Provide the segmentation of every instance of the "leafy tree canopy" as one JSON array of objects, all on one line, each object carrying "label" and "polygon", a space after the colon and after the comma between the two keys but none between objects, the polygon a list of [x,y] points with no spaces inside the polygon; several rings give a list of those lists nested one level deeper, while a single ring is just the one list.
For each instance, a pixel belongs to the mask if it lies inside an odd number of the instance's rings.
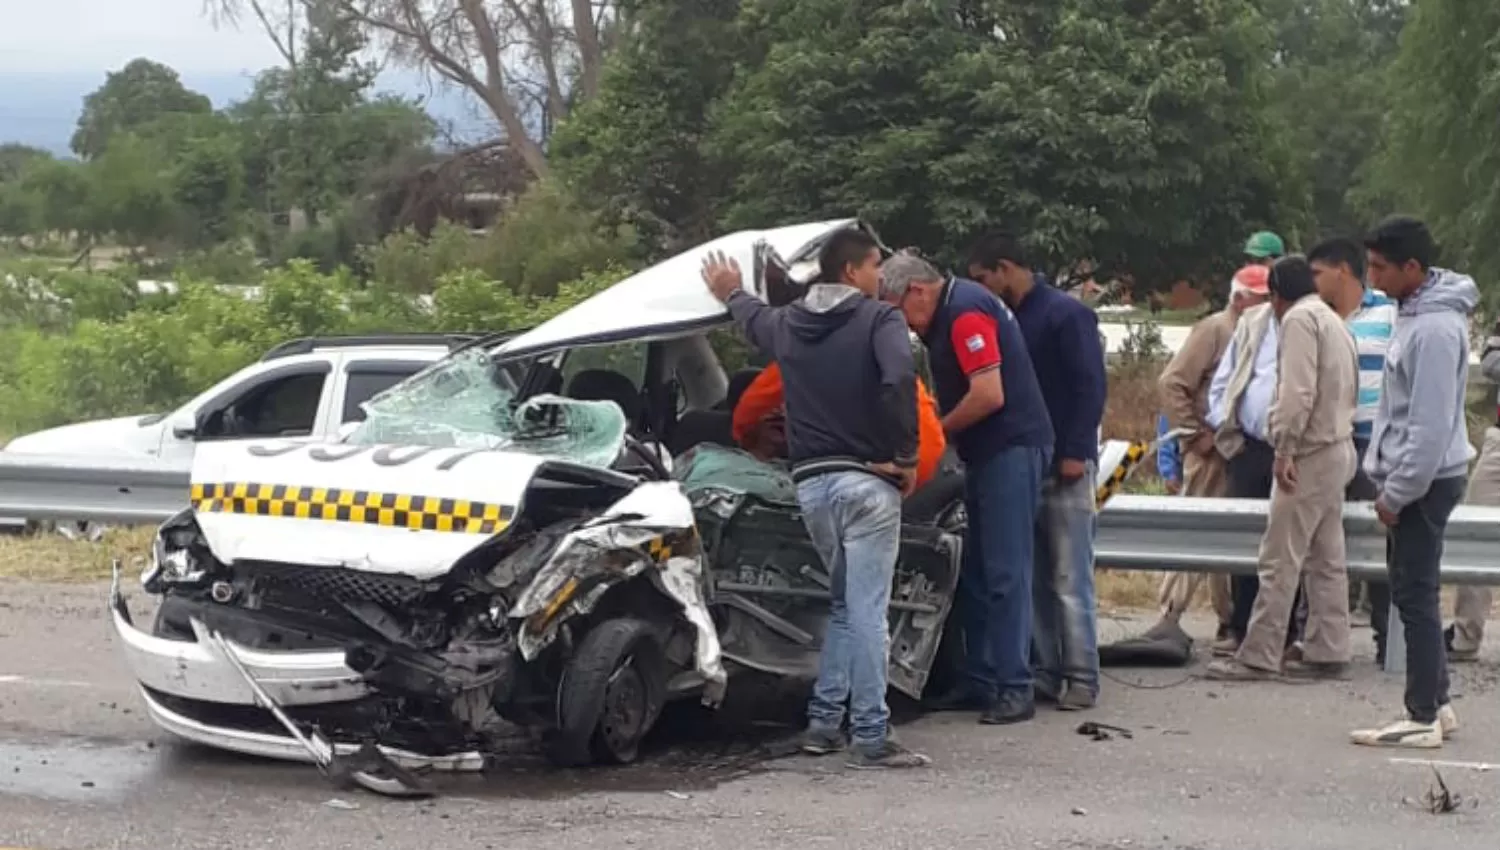
[{"label": "leafy tree canopy", "polygon": [[736,8],[642,0],[637,29],[606,72],[600,94],[557,138],[557,165],[583,195],[609,212],[634,219],[645,235],[691,233],[855,213],[871,218],[892,241],[924,245],[957,259],[978,229],[1003,225],[1024,233],[1039,264],[1057,269],[1084,261],[1156,286],[1218,267],[1250,230],[1300,221],[1309,199],[1286,177],[1295,170],[1290,145],[1266,109],[1272,38],[1253,0],[1058,0],[1054,2],[935,0],[743,0]]},{"label": "leafy tree canopy", "polygon": [[120,70],[108,74],[104,84],[85,98],[83,110],[71,143],[72,150],[82,159],[91,159],[102,154],[114,136],[140,128],[162,118],[176,114],[199,114],[212,112],[212,104],[206,96],[189,90],[183,85],[177,72],[169,67],[143,58],[133,60]]}]

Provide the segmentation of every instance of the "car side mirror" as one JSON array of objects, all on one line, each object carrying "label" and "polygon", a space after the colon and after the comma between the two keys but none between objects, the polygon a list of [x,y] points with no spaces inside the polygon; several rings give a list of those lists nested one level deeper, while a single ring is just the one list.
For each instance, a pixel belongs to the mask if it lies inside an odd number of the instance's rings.
[{"label": "car side mirror", "polygon": [[168,429],[173,436],[179,439],[189,440],[196,437],[199,431],[197,417],[190,412],[180,411],[169,417],[167,424]]}]

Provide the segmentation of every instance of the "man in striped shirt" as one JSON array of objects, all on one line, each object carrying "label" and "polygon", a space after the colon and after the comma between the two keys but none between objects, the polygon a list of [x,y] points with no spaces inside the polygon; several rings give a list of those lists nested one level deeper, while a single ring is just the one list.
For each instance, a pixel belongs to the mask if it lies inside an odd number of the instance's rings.
[{"label": "man in striped shirt", "polygon": [[[1363,247],[1352,239],[1336,238],[1319,243],[1309,253],[1320,295],[1344,320],[1354,338],[1358,355],[1358,392],[1353,431],[1358,461],[1356,476],[1346,490],[1346,501],[1373,501],[1378,494],[1373,483],[1363,470],[1363,461],[1379,404],[1386,354],[1394,333],[1397,306],[1395,301],[1365,285],[1366,253]],[[1367,584],[1372,610],[1371,624],[1375,635],[1378,662],[1383,662],[1387,613],[1389,609],[1389,587],[1383,582]],[[1351,610],[1358,599],[1351,590]]]}]

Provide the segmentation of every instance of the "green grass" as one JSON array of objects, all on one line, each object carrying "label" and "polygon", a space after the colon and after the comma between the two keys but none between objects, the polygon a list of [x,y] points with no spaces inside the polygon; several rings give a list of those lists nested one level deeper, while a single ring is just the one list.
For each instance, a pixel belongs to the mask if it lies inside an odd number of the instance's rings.
[{"label": "green grass", "polygon": [[148,556],[155,529],[151,527],[111,528],[99,542],[71,541],[55,533],[45,533],[33,535],[0,535],[0,579],[52,582],[78,582],[95,581],[110,578],[112,560],[118,558],[131,573],[138,574]]},{"label": "green grass", "polygon": [[1203,308],[1188,310],[1164,310],[1154,315],[1149,310],[1133,307],[1130,311],[1098,313],[1100,322],[1113,324],[1138,323],[1153,321],[1159,325],[1180,326],[1191,326],[1201,318],[1204,312]]}]

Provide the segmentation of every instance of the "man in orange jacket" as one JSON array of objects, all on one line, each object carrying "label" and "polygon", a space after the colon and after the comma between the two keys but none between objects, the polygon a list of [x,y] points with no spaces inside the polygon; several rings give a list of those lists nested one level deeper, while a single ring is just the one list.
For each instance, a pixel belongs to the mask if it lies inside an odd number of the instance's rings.
[{"label": "man in orange jacket", "polygon": [[[776,416],[784,405],[783,386],[778,364],[771,363],[747,387],[733,410],[732,433],[736,443],[762,458],[770,452],[770,447],[780,445],[779,455],[785,454],[785,436],[777,432],[778,421]],[[915,484],[919,489],[935,475],[947,445],[935,403],[927,389],[919,379],[917,386],[919,445]]]}]

